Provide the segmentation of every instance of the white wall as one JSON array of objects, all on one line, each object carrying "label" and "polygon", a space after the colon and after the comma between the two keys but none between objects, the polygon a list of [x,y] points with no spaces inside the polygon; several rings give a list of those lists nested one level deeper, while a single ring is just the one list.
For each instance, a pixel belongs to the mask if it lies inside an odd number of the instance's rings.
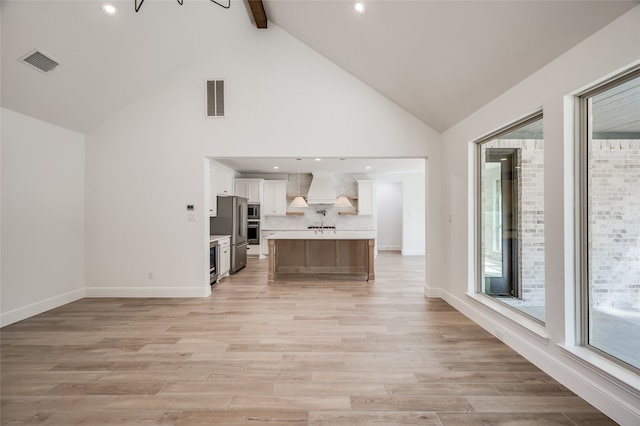
[{"label": "white wall", "polygon": [[84,136],[6,109],[2,109],[1,206],[1,310],[0,327],[84,297]]},{"label": "white wall", "polygon": [[381,182],[376,185],[377,223],[377,244],[378,250],[402,250],[403,213],[403,190],[402,183],[398,182]]},{"label": "white wall", "polygon": [[[566,108],[567,96],[640,60],[640,5],[566,53],[446,132],[444,138],[445,160],[443,165],[445,193],[442,200],[451,223],[441,223],[446,232],[442,241],[446,248],[446,276],[442,290],[443,298],[491,332],[500,337],[530,360],[621,424],[640,424],[640,391],[637,376],[619,371],[602,360],[596,360],[607,372],[615,374],[628,385],[621,384],[615,376],[599,375],[593,361],[584,362],[572,355],[573,335],[573,232],[572,151],[573,109]],[[545,216],[545,244],[546,326],[540,327],[497,313],[466,294],[473,282],[474,245],[473,232],[473,164],[471,160],[472,140],[534,111],[540,107],[544,110]]]},{"label": "white wall", "polygon": [[[201,58],[87,134],[87,291],[89,295],[155,296],[170,295],[193,296],[206,295],[209,288],[206,281],[206,227],[204,157],[257,157],[334,156],[426,158],[433,153],[440,141],[440,135],[367,86],[273,25],[267,31],[257,31],[247,21],[245,11],[233,8],[211,24],[212,40],[217,40]],[[204,82],[205,78],[225,78],[228,118],[204,119]],[[186,207],[187,203],[197,206],[196,222],[187,222]],[[147,279],[149,270],[154,272],[154,280]]]},{"label": "white wall", "polygon": [[436,178],[429,180],[437,172],[430,170],[427,163],[424,175],[420,173],[403,173],[391,175],[372,174],[371,179],[375,181],[376,186],[395,182],[401,183],[402,193],[402,255],[426,255],[427,280],[426,284],[429,288],[431,283],[439,283],[439,269],[431,267],[438,264],[439,256],[438,241],[434,241],[440,234],[436,237],[430,232],[440,232],[439,227],[429,225],[430,221],[436,222],[441,220],[439,211],[440,203],[434,201],[429,202],[426,195],[433,196],[432,200],[438,200],[439,189]]}]

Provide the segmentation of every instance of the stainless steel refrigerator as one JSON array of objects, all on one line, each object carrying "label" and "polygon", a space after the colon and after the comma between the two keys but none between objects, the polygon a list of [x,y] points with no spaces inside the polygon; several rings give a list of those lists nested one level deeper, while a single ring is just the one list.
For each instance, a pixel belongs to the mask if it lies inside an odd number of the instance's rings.
[{"label": "stainless steel refrigerator", "polygon": [[217,196],[217,217],[210,217],[210,235],[231,235],[231,259],[230,274],[234,274],[241,269],[246,266],[248,245],[247,230],[247,209],[248,199],[243,197],[229,196],[227,197]]}]

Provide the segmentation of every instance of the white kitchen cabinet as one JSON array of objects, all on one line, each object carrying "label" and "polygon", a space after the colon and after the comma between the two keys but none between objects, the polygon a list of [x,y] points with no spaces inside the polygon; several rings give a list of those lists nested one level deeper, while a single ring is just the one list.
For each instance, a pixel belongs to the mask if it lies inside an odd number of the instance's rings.
[{"label": "white kitchen cabinet", "polygon": [[247,256],[250,257],[259,257],[261,253],[261,246],[259,245],[251,244],[247,246]]},{"label": "white kitchen cabinet", "polygon": [[216,191],[217,195],[225,196],[229,196],[234,195],[233,190],[233,179],[234,177],[233,172],[227,170],[220,167],[215,167],[216,181]]},{"label": "white kitchen cabinet", "polygon": [[373,215],[374,207],[374,201],[373,182],[369,180],[357,180],[358,194],[358,215]]},{"label": "white kitchen cabinet", "polygon": [[281,180],[265,180],[263,184],[263,192],[262,215],[269,215],[282,216],[286,215],[287,202],[286,197],[287,181]]},{"label": "white kitchen cabinet", "polygon": [[219,269],[219,278],[229,275],[231,258],[231,253],[230,238],[224,238],[219,240],[219,251],[220,255],[219,258],[220,262]]},{"label": "white kitchen cabinet", "polygon": [[249,203],[261,203],[262,198],[263,184],[263,179],[252,179],[238,178],[240,179],[235,179],[234,186],[236,196],[247,198]]},{"label": "white kitchen cabinet", "polygon": [[224,168],[214,161],[211,161],[209,171],[210,184],[209,187],[209,216],[217,216],[217,196],[229,196],[233,195],[233,181],[234,175],[232,171]]}]

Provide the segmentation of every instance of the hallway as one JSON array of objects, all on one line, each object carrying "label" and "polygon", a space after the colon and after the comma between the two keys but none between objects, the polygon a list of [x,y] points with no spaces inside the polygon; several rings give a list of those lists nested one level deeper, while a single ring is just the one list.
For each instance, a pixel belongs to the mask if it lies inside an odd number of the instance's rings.
[{"label": "hallway", "polygon": [[266,260],[250,259],[247,268],[217,284],[211,297],[199,299],[84,299],[6,327],[2,329],[2,424],[74,425],[79,424],[246,425],[250,424],[323,425],[413,424],[442,425],[480,424],[573,425],[609,425],[612,421],[441,300],[424,298],[424,257],[382,252],[376,260],[376,282],[322,282],[266,284]]}]

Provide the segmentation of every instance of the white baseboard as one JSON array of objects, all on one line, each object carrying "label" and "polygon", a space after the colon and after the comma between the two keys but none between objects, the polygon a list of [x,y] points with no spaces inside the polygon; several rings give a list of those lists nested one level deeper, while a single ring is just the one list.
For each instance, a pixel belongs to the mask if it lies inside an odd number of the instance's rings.
[{"label": "white baseboard", "polygon": [[425,255],[425,251],[423,250],[402,250],[401,253],[402,255],[407,256],[423,256]]},{"label": "white baseboard", "polygon": [[[446,290],[442,290],[441,294],[443,299],[453,307],[502,341],[521,355],[582,398],[620,424],[640,424],[640,404],[636,393],[610,381],[606,383],[601,380],[602,376],[593,373],[593,368],[584,366],[568,357],[561,348],[548,339],[546,345],[543,338],[537,337],[532,333],[523,332],[521,327],[510,327],[511,320],[502,321],[491,312],[487,312],[480,304],[476,305],[472,300],[465,300],[458,297]],[[617,391],[612,390],[616,385]]]},{"label": "white baseboard", "polygon": [[402,247],[401,245],[378,245],[377,247],[379,251],[401,251]]},{"label": "white baseboard", "polygon": [[441,298],[442,296],[442,289],[440,288],[435,287],[431,287],[427,285],[424,286],[424,291],[425,297],[432,298]]},{"label": "white baseboard", "polygon": [[0,327],[3,327],[50,310],[85,297],[85,289],[81,288],[56,296],[40,301],[0,314]]},{"label": "white baseboard", "polygon": [[206,297],[211,293],[210,288],[203,286],[201,287],[86,287],[85,290],[86,297],[106,298],[111,297],[136,298],[177,298]]}]

